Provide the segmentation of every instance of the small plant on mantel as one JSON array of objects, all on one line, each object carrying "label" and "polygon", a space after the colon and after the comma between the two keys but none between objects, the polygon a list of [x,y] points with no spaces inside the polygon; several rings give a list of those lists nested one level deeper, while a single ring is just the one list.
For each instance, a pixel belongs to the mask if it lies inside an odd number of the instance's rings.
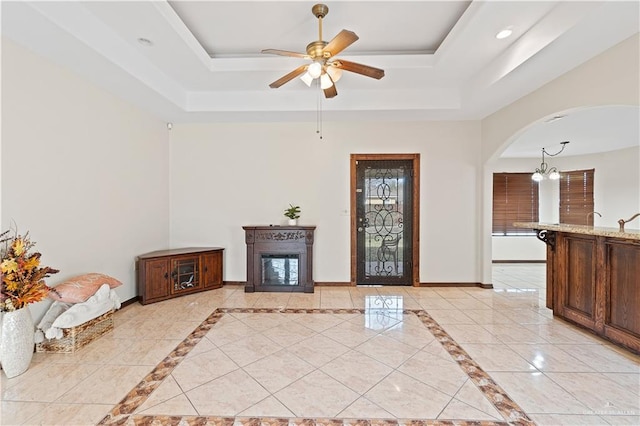
[{"label": "small plant on mantel", "polygon": [[290,207],[286,209],[284,215],[290,219],[298,219],[300,216],[301,211],[299,206],[294,206],[290,203]]},{"label": "small plant on mantel", "polygon": [[301,211],[300,206],[295,206],[291,204],[289,208],[285,209],[284,214],[289,220],[289,222],[288,220],[289,225],[296,225],[297,223],[297,219],[301,217],[300,216]]}]

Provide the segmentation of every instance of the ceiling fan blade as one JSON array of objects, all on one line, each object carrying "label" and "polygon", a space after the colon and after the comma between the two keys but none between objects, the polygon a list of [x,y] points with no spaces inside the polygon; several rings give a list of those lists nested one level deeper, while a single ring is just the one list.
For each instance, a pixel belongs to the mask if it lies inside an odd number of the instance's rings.
[{"label": "ceiling fan blade", "polygon": [[323,49],[323,53],[328,53],[330,57],[338,55],[342,51],[353,43],[359,39],[359,38],[354,32],[344,29],[334,37]]},{"label": "ceiling fan blade", "polygon": [[337,90],[335,84],[332,85],[332,86],[326,89],[324,89],[324,94],[327,99],[332,98],[336,96],[337,96]]},{"label": "ceiling fan blade", "polygon": [[262,53],[280,55],[280,56],[297,57],[306,59],[310,59],[309,55],[296,52],[274,49],[265,49],[260,52]]},{"label": "ceiling fan blade", "polygon": [[302,74],[306,71],[307,65],[301,65],[301,66],[277,80],[270,84],[269,87],[274,88],[278,88],[296,77]]},{"label": "ceiling fan blade", "polygon": [[342,69],[348,71],[360,74],[369,77],[377,79],[381,79],[385,75],[384,70],[377,68],[353,62],[340,59],[333,62],[332,65]]}]

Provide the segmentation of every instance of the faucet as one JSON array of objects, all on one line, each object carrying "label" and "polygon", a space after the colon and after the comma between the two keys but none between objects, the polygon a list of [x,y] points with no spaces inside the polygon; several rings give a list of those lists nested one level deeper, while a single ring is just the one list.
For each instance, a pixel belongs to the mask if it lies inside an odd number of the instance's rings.
[{"label": "faucet", "polygon": [[589,216],[594,216],[592,215],[596,214],[600,217],[602,217],[602,216],[599,212],[595,211],[591,212],[590,212],[586,214],[587,221],[588,223]]},{"label": "faucet", "polygon": [[622,219],[618,220],[620,227],[619,231],[622,232],[624,232],[624,227],[625,223],[629,222],[636,218],[636,217],[640,216],[640,213],[637,213],[634,215],[629,219],[625,221],[626,220]]}]

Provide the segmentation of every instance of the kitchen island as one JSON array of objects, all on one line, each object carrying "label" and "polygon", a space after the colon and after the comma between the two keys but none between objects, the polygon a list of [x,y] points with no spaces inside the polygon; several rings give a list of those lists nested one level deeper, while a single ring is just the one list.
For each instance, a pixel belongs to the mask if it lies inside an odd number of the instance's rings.
[{"label": "kitchen island", "polygon": [[640,353],[640,230],[627,230],[622,232],[616,228],[610,228],[564,224],[517,222],[514,226],[536,230],[538,238],[547,244],[547,283],[546,306],[553,310],[554,315],[587,328],[597,334],[636,353]]}]

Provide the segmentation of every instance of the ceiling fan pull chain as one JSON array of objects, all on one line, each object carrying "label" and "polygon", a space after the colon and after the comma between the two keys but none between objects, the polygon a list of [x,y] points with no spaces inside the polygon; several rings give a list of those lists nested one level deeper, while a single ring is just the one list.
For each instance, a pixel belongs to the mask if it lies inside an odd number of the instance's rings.
[{"label": "ceiling fan pull chain", "polygon": [[319,138],[323,140],[322,127],[322,92],[319,79],[318,78],[316,82],[317,88],[317,126],[316,133],[319,134]]}]

